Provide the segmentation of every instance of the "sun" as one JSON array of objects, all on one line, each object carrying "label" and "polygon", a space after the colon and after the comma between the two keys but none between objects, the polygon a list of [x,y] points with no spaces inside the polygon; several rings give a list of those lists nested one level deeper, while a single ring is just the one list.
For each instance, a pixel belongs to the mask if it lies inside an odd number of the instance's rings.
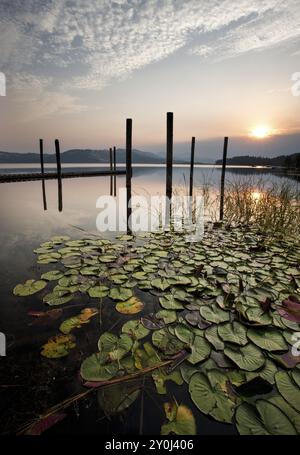
[{"label": "sun", "polygon": [[255,127],[250,131],[249,136],[250,136],[257,139],[263,139],[268,137],[272,135],[273,131],[270,127],[266,126],[259,126]]}]

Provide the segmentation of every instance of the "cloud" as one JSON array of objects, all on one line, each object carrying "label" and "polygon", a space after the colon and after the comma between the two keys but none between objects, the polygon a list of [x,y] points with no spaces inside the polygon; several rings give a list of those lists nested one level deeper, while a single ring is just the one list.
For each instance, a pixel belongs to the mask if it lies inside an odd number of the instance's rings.
[{"label": "cloud", "polygon": [[[78,101],[69,94],[75,89],[86,89],[99,90],[116,80],[127,78],[137,70],[167,57],[181,49],[200,58],[218,58],[231,57],[250,51],[263,49],[300,37],[300,25],[299,0],[289,0],[282,2],[275,0],[239,0],[235,2],[231,0],[192,0],[183,1],[169,0],[65,0],[15,0],[14,2],[2,0],[0,4],[0,44],[1,66],[0,70],[9,75],[13,86],[17,89],[22,86],[21,81],[32,80],[36,85],[39,79],[48,107],[48,113],[54,113],[54,99],[58,103],[59,96],[66,104],[66,108],[79,106]],[[40,111],[46,113],[46,105]]]}]

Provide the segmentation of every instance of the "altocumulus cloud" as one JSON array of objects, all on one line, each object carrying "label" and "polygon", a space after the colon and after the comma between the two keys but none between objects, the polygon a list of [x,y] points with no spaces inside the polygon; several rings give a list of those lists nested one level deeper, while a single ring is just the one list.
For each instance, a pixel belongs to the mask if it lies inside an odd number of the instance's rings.
[{"label": "altocumulus cloud", "polygon": [[[42,96],[42,92],[50,98],[55,94],[66,94],[65,102],[71,110],[73,105],[77,110],[85,109],[75,96],[66,93],[74,88],[100,90],[114,80],[127,78],[136,70],[165,58],[181,49],[200,58],[225,56],[230,57],[246,52],[272,46],[300,37],[300,27],[299,0],[289,0],[282,2],[275,0],[239,0],[235,2],[231,0],[91,0],[87,1],[81,0],[2,0],[0,4],[0,70],[9,75],[14,88],[18,88],[21,80],[27,80],[34,93],[34,86],[42,87],[43,91],[38,90],[36,96]],[[50,108],[52,114],[56,110],[52,101]]]}]

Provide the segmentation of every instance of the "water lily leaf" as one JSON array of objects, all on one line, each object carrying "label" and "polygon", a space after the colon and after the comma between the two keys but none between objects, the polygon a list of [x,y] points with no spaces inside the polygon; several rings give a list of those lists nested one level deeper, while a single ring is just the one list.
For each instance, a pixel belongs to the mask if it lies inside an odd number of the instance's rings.
[{"label": "water lily leaf", "polygon": [[123,287],[118,287],[120,288],[111,288],[110,292],[109,293],[109,297],[114,300],[125,301],[129,299],[133,296],[133,293],[131,289]]},{"label": "water lily leaf", "polygon": [[[265,400],[256,400],[256,409],[249,410],[249,405],[243,407],[241,412],[239,410],[244,404],[239,407],[236,414],[237,424],[240,434],[258,434],[281,435],[288,435],[297,434],[295,428],[284,412],[272,403]],[[248,412],[248,417],[246,417],[245,412]]]},{"label": "water lily leaf", "polygon": [[98,310],[91,308],[84,308],[79,315],[69,318],[62,322],[62,323],[59,328],[60,331],[65,334],[69,334],[70,332],[76,328],[80,328],[83,324],[89,323],[89,320],[98,313]]},{"label": "water lily leaf", "polygon": [[268,351],[279,351],[288,349],[286,342],[279,330],[268,328],[261,328],[257,330],[250,328],[247,333],[249,339],[255,344],[261,348]]},{"label": "water lily leaf", "polygon": [[51,281],[59,280],[63,275],[63,272],[62,272],[58,270],[51,270],[53,271],[49,271],[41,275],[41,278],[42,280]]},{"label": "water lily leaf", "polygon": [[228,396],[226,391],[221,388],[218,384],[214,388],[208,377],[202,373],[196,373],[192,375],[189,386],[189,390],[193,403],[205,414],[209,414],[217,420],[223,422],[231,422],[233,415],[235,402]]},{"label": "water lily leaf", "polygon": [[[161,435],[165,435],[174,433],[178,435],[196,435],[196,426],[195,419],[190,409],[184,405],[180,405],[169,403],[165,403],[164,406],[165,411],[168,422],[162,425],[161,431]],[[172,412],[167,411],[172,406]]]},{"label": "water lily leaf", "polygon": [[101,408],[107,417],[111,416],[121,412],[130,407],[135,401],[138,397],[140,393],[140,381],[135,382],[115,384],[107,388],[101,389],[97,392],[97,397],[98,403]]},{"label": "water lily leaf", "polygon": [[179,339],[172,335],[171,336],[170,332],[165,328],[153,332],[152,337],[152,342],[154,346],[155,346],[166,355],[173,355],[179,352],[183,349],[185,345]]},{"label": "water lily leaf", "polygon": [[178,385],[182,385],[183,384],[183,380],[181,375],[179,371],[177,370],[172,372],[168,374],[163,368],[161,368],[156,370],[152,373],[152,377],[155,384],[157,393],[160,394],[166,394],[167,392],[165,382],[168,381],[172,381]]},{"label": "water lily leaf", "polygon": [[191,280],[187,277],[179,275],[175,275],[177,276],[173,276],[167,279],[169,283],[177,286],[182,285],[187,285],[191,283]]},{"label": "water lily leaf", "polygon": [[19,296],[27,296],[32,295],[38,292],[44,288],[47,284],[47,282],[43,280],[35,280],[31,279],[33,280],[28,280],[23,284],[19,284],[14,288],[13,293],[14,295]]},{"label": "water lily leaf", "polygon": [[54,236],[50,239],[53,243],[58,244],[60,244],[66,242],[70,240],[70,237],[68,236]]},{"label": "water lily leaf", "polygon": [[205,337],[212,345],[216,350],[224,350],[225,345],[221,338],[219,337],[218,332],[218,327],[215,325],[208,327],[205,331]]},{"label": "water lily leaf", "polygon": [[136,340],[139,340],[147,336],[150,332],[147,328],[145,328],[140,320],[133,320],[125,323],[122,328],[122,333],[126,333]]},{"label": "water lily leaf", "polygon": [[269,397],[268,400],[270,402],[279,408],[288,418],[295,428],[299,435],[300,433],[300,414],[287,403],[280,395]]},{"label": "water lily leaf", "polygon": [[44,296],[43,301],[44,302],[51,306],[56,306],[61,305],[68,302],[73,299],[73,294],[70,294],[67,289],[66,291],[56,291],[49,293]]},{"label": "water lily leaf", "polygon": [[164,291],[170,287],[170,282],[165,278],[158,278],[151,281],[151,286],[160,290]]},{"label": "water lily leaf", "polygon": [[234,321],[231,323],[220,324],[218,327],[218,334],[223,341],[225,342],[229,342],[240,345],[240,346],[244,346],[248,343],[247,332],[246,328],[240,323],[236,321]]},{"label": "water lily leaf", "polygon": [[194,365],[198,363],[209,357],[211,351],[210,346],[206,339],[200,336],[195,336],[194,340],[191,346],[190,345],[191,350],[191,354],[188,358],[187,361]]},{"label": "water lily leaf", "polygon": [[143,311],[142,310],[144,306],[140,299],[137,299],[139,298],[133,296],[128,299],[129,300],[119,302],[117,303],[116,308],[117,311],[123,314],[135,314],[141,311]]},{"label": "water lily leaf", "polygon": [[138,271],[140,272],[136,272],[132,274],[132,277],[137,280],[146,280],[144,279],[148,276],[147,275],[145,271]]},{"label": "water lily leaf", "polygon": [[167,294],[163,296],[165,297],[160,297],[159,300],[160,304],[164,309],[171,310],[179,310],[184,308],[183,304],[178,300],[171,294]]},{"label": "water lily leaf", "polygon": [[228,312],[223,310],[218,306],[214,304],[210,306],[201,306],[199,310],[201,315],[205,320],[218,324],[222,322],[230,321],[229,320],[229,314]]},{"label": "water lily leaf", "polygon": [[196,367],[187,362],[184,362],[180,367],[181,374],[184,381],[188,384],[189,384],[191,378],[193,374],[194,374],[200,371],[199,370],[198,367]]},{"label": "water lily leaf", "polygon": [[260,370],[253,372],[248,372],[246,373],[246,377],[248,381],[256,377],[259,377],[265,380],[271,384],[275,384],[275,375],[278,370],[275,364],[271,360],[267,359],[266,360],[264,367]]},{"label": "water lily leaf", "polygon": [[280,371],[275,374],[275,380],[277,388],[280,393],[285,400],[294,408],[298,411],[300,411],[300,389],[294,381],[290,376],[288,372]]},{"label": "water lily leaf", "polygon": [[100,272],[100,268],[97,266],[87,266],[80,269],[80,271],[81,275],[88,276],[98,276]]},{"label": "water lily leaf", "polygon": [[104,256],[99,256],[99,262],[105,263],[109,263],[114,261],[116,258],[116,256],[114,255],[102,255]]},{"label": "water lily leaf", "polygon": [[184,324],[177,324],[174,331],[175,336],[182,342],[187,345],[191,346],[193,344],[195,336],[194,332],[188,327]]},{"label": "water lily leaf", "polygon": [[80,370],[80,374],[83,379],[87,381],[94,381],[99,382],[108,380],[114,377],[117,373],[119,369],[118,362],[113,362],[105,364],[102,363],[100,353],[95,353],[88,357],[82,362]]},{"label": "water lily leaf", "polygon": [[156,317],[163,320],[165,324],[167,324],[175,322],[177,319],[176,311],[172,310],[161,310],[156,313]]},{"label": "water lily leaf", "polygon": [[109,292],[109,288],[108,287],[103,285],[98,285],[100,286],[94,286],[90,288],[89,287],[88,293],[90,297],[95,298],[102,298],[107,296]]},{"label": "water lily leaf", "polygon": [[270,434],[264,426],[261,420],[260,416],[255,407],[249,404],[244,402],[238,406],[235,416],[237,428],[241,435],[268,435]]},{"label": "water lily leaf", "polygon": [[133,345],[133,340],[129,335],[122,333],[120,337],[108,332],[104,332],[100,337],[98,343],[98,347],[101,354],[103,354],[103,358],[105,358],[105,361],[113,361],[122,359],[131,349]]},{"label": "water lily leaf", "polygon": [[235,347],[231,346],[225,347],[224,354],[228,357],[239,367],[243,370],[249,371],[253,371],[257,370],[263,366],[265,362],[265,358],[259,348],[254,345],[249,343],[245,346],[241,347]]},{"label": "water lily leaf", "polygon": [[128,279],[127,275],[123,274],[114,274],[109,276],[109,280],[113,282],[115,284],[122,284]]},{"label": "water lily leaf", "polygon": [[42,347],[41,355],[48,358],[59,358],[64,357],[68,355],[71,349],[72,349],[76,346],[75,339],[74,335],[58,335],[49,339]]}]

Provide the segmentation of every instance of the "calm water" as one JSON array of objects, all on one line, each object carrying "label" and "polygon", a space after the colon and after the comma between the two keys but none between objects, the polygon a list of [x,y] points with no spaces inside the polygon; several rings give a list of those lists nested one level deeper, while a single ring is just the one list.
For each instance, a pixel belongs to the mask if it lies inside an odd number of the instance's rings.
[{"label": "calm water", "polygon": [[[38,278],[43,271],[54,269],[56,265],[38,266],[33,251],[40,243],[48,240],[51,236],[66,234],[77,239],[84,235],[77,227],[96,234],[96,218],[99,211],[96,207],[96,201],[99,196],[109,193],[110,178],[105,177],[63,179],[63,211],[59,213],[57,207],[57,181],[46,181],[47,211],[43,210],[41,182],[8,183],[0,185],[1,237],[0,262],[1,271],[0,290],[0,331],[7,335],[8,347],[7,358],[0,358],[0,384],[19,384],[19,388],[14,390],[14,396],[0,391],[0,415],[6,416],[7,407],[15,406],[14,415],[25,414],[28,409],[27,394],[31,403],[36,400],[37,409],[44,409],[43,402],[54,404],[78,390],[78,379],[73,364],[78,365],[87,354],[94,352],[99,334],[99,321],[95,317],[91,322],[89,328],[90,338],[86,337],[83,330],[78,337],[82,353],[73,353],[65,360],[50,361],[40,357],[39,348],[51,336],[57,333],[57,321],[53,326],[39,327],[28,326],[33,320],[26,314],[30,310],[44,310],[46,306],[35,296],[25,299],[12,296],[12,290],[15,285],[31,278]],[[83,405],[79,404],[78,413],[74,412],[69,417],[53,428],[51,432],[110,433],[138,433],[140,406],[139,398],[129,410],[125,422],[120,416],[108,421],[104,419],[94,399]],[[151,195],[165,194],[165,169],[161,166],[135,166],[133,172],[133,190],[134,194]],[[195,410],[183,387],[174,386],[170,382],[169,395],[173,390],[175,395],[194,410],[197,417],[197,426],[199,434],[236,433],[233,427],[221,424],[203,416]],[[158,434],[163,418],[162,403],[169,399],[170,395],[159,397],[156,393],[154,402],[149,393],[145,395],[144,434]],[[269,173],[266,169],[251,169],[229,168],[227,174],[227,182],[247,181],[251,178],[254,191],[262,178],[267,182],[289,181],[293,185],[299,184],[295,181]],[[194,180],[196,186],[210,183],[214,192],[218,189],[220,178],[220,168],[205,166],[196,166]],[[177,166],[174,169],[174,186],[186,187],[189,177],[189,167]],[[9,172],[30,172],[39,171],[38,166],[1,165],[0,173]],[[119,316],[104,308],[102,331],[109,330]],[[5,417],[5,425],[0,416],[0,433],[5,431],[12,423]],[[144,293],[142,297],[148,303],[145,307],[145,314],[151,311],[151,298]],[[125,187],[125,177],[117,177],[117,188]],[[55,392],[52,401],[50,395],[55,382]],[[84,166],[69,165],[68,170]],[[75,313],[65,313],[64,318]]]}]

